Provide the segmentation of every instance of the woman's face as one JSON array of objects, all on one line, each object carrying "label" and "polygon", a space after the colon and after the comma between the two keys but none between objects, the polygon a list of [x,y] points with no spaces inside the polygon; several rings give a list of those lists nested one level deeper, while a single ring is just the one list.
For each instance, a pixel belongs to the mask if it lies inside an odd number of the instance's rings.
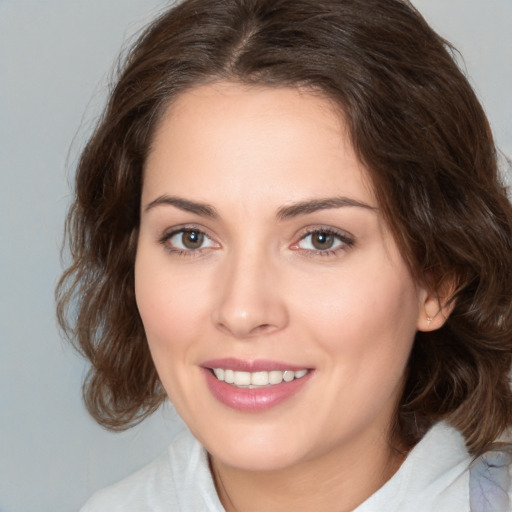
[{"label": "woman's face", "polygon": [[201,86],[180,96],[161,121],[147,160],[142,196],[140,232],[135,269],[137,302],[159,377],[178,413],[215,459],[233,467],[254,470],[278,469],[353,450],[361,457],[386,445],[416,329],[424,323],[426,292],[415,284],[376,203],[365,168],[356,156],[340,116],[329,101],[316,95],[287,88],[253,88],[223,83]]}]

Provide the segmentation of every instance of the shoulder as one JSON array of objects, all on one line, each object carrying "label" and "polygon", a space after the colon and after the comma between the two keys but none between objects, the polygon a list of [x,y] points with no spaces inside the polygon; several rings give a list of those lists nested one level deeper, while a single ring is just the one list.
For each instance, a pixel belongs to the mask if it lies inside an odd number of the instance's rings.
[{"label": "shoulder", "polygon": [[470,496],[471,510],[482,512],[506,512],[511,510],[512,499],[511,476],[512,452],[509,447],[502,448],[504,449],[488,452],[477,458],[472,464],[470,470]]},{"label": "shoulder", "polygon": [[[166,452],[149,464],[121,481],[94,494],[79,512],[164,512],[196,510],[217,510],[216,495],[214,485],[209,472],[207,458],[205,450],[189,431],[185,430],[174,439]],[[208,508],[204,506],[205,501],[209,501],[214,504]]]},{"label": "shoulder", "polygon": [[457,430],[446,423],[441,422],[434,426],[410,453],[396,474],[380,489],[356,510],[360,512],[373,512],[377,510],[393,510],[393,512],[408,512],[412,510],[416,512],[510,512],[510,456],[506,451],[489,453],[475,460],[467,451],[463,437]]},{"label": "shoulder", "polygon": [[[172,495],[172,484],[169,451],[172,445],[166,452],[146,466],[122,480],[96,493],[89,499],[80,512],[115,512],[119,511],[136,512],[147,510],[147,504],[159,495]],[[173,444],[178,441],[174,439]]]}]

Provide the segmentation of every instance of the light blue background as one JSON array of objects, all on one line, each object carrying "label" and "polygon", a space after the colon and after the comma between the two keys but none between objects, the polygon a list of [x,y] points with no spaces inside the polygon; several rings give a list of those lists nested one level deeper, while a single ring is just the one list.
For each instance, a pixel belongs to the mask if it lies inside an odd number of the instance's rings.
[{"label": "light blue background", "polygon": [[[69,187],[77,154],[103,104],[110,69],[122,45],[169,2],[159,0],[0,0],[0,205],[2,216],[0,227],[0,308],[2,348],[0,358],[0,512],[60,512],[77,510],[93,491],[119,479],[150,460],[163,450],[181,424],[169,406],[141,426],[121,435],[105,432],[89,418],[81,403],[80,388],[86,366],[59,337],[54,318],[53,290],[60,271],[59,252],[64,214],[70,198]],[[471,81],[487,110],[498,144],[508,155],[512,155],[512,0],[415,0],[416,4],[435,28],[461,50]]]}]

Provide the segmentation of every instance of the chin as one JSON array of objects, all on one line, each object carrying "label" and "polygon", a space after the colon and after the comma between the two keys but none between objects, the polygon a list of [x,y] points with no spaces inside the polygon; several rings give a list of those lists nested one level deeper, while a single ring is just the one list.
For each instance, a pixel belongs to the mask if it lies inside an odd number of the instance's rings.
[{"label": "chin", "polygon": [[277,429],[273,433],[269,427],[258,433],[258,425],[245,434],[235,433],[230,429],[221,438],[211,435],[215,432],[210,431],[206,437],[199,436],[199,439],[213,458],[226,466],[244,471],[267,472],[277,471],[292,467],[308,459],[308,448],[302,439],[290,438],[289,429]]}]

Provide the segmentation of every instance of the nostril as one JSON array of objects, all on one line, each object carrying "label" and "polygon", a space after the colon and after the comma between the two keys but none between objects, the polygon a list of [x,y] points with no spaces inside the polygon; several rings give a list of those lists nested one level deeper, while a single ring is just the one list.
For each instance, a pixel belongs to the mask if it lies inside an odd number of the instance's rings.
[{"label": "nostril", "polygon": [[270,324],[262,324],[252,329],[251,333],[254,334],[262,334],[272,330],[276,327]]},{"label": "nostril", "polygon": [[223,323],[218,323],[217,326],[220,330],[227,334],[234,335],[241,338],[251,337],[268,334],[279,328],[271,323],[259,324],[252,328],[244,326],[230,325],[229,326]]},{"label": "nostril", "polygon": [[250,338],[271,334],[284,328],[289,320],[286,306],[279,298],[270,293],[257,293],[253,289],[254,293],[241,295],[234,293],[222,295],[219,301],[211,311],[211,320],[217,329],[228,335],[239,339]]}]

